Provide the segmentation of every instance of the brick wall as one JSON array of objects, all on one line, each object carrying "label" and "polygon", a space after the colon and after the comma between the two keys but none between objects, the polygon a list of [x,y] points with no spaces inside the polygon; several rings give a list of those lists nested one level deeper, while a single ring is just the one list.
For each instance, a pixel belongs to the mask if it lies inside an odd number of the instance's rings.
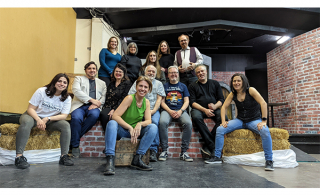
[{"label": "brick wall", "polygon": [[[105,147],[105,143],[104,134],[101,126],[99,120],[92,129],[85,134],[80,140],[80,151],[82,157],[106,157],[102,152]],[[169,144],[168,153],[168,158],[178,158],[181,151],[181,145],[182,129],[181,125],[177,122],[173,122],[169,124],[168,133],[168,146]],[[200,150],[202,146],[203,142],[202,142],[200,133],[194,130],[194,127],[192,130],[192,135],[189,146],[188,153],[192,158],[201,158],[202,156]],[[211,131],[215,123],[210,119],[205,119],[205,123],[206,123],[210,131]]]},{"label": "brick wall", "polygon": [[319,95],[320,89],[320,28],[319,28],[293,38],[268,53],[267,54],[268,80],[268,94],[269,102],[276,102],[274,103],[286,102],[289,104],[285,106],[274,107],[274,111],[275,125],[280,128],[287,129],[289,133],[308,134],[320,134],[320,99]]},{"label": "brick wall", "polygon": [[212,74],[212,79],[216,80],[217,81],[221,81],[228,85],[230,84],[231,78],[235,73],[240,73],[245,74],[245,72],[243,71],[238,71],[222,72],[217,72],[213,71]]}]

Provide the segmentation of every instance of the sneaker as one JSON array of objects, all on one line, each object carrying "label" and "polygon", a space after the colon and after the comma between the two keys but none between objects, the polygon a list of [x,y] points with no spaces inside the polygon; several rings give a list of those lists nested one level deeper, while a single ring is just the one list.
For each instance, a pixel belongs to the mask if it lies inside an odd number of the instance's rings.
[{"label": "sneaker", "polygon": [[274,170],[273,165],[273,161],[271,161],[267,160],[265,164],[265,170],[268,171],[273,171]]},{"label": "sneaker", "polygon": [[202,158],[205,160],[209,160],[211,155],[211,153],[207,147],[205,146],[204,145],[202,149],[201,147]]},{"label": "sneaker", "polygon": [[29,163],[28,163],[26,158],[23,156],[18,156],[20,157],[16,157],[15,160],[15,166],[20,169],[25,169],[29,167],[30,167]]},{"label": "sneaker", "polygon": [[74,163],[71,159],[66,153],[65,155],[61,156],[59,162],[59,164],[67,166],[71,166],[75,164]]},{"label": "sneaker", "polygon": [[149,158],[150,162],[157,162],[157,154],[155,150],[150,150],[150,157]]},{"label": "sneaker", "polygon": [[210,164],[221,164],[222,163],[222,159],[215,156],[214,157],[206,161],[205,162],[205,163]]},{"label": "sneaker", "polygon": [[167,151],[165,151],[161,153],[158,159],[160,161],[166,161],[168,157]]},{"label": "sneaker", "polygon": [[76,148],[72,148],[72,154],[74,158],[79,158],[80,154],[80,148],[78,147],[74,147]]},{"label": "sneaker", "polygon": [[188,154],[187,152],[183,152],[185,153],[181,153],[180,156],[180,160],[183,160],[188,162],[192,162],[193,160]]}]

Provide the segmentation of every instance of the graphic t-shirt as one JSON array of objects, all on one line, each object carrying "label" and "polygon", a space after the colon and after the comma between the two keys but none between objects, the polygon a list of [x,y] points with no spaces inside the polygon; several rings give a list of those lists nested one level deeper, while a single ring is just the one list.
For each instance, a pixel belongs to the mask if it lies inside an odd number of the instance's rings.
[{"label": "graphic t-shirt", "polygon": [[172,84],[169,82],[165,84],[164,87],[166,94],[165,102],[170,109],[173,110],[180,110],[184,103],[184,97],[188,97],[190,96],[187,88],[186,85],[180,82],[179,82],[176,84]]},{"label": "graphic t-shirt", "polygon": [[42,87],[38,89],[37,89],[30,100],[29,103],[37,107],[36,112],[39,117],[43,118],[60,114],[60,113],[65,114],[69,114],[71,107],[71,98],[70,96],[63,102],[60,100],[61,96],[54,96],[51,98],[45,94],[46,87]]}]

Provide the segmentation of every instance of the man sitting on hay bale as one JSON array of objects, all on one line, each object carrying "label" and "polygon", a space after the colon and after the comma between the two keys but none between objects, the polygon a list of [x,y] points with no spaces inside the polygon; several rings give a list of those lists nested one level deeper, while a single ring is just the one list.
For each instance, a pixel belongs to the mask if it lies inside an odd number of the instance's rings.
[{"label": "man sitting on hay bale", "polygon": [[50,83],[45,86],[38,89],[33,95],[29,102],[29,106],[26,112],[22,114],[19,120],[20,124],[16,136],[16,154],[15,165],[17,168],[24,169],[28,168],[30,166],[26,159],[23,155],[26,145],[30,135],[31,129],[36,126],[41,130],[55,131],[56,130],[61,132],[60,140],[61,150],[61,155],[60,159],[59,164],[63,165],[70,166],[74,164],[68,155],[68,150],[70,142],[71,132],[69,123],[65,120],[70,112],[71,104],[71,98],[67,92],[68,87],[69,83],[69,79],[66,74],[60,73],[55,76]]},{"label": "man sitting on hay bale", "polygon": [[[261,137],[263,149],[265,153],[265,161],[266,159],[265,170],[268,171],[273,171],[273,164],[272,141],[269,129],[266,124],[267,120],[267,104],[257,90],[249,86],[248,80],[244,74],[237,73],[232,76],[230,86],[232,92],[228,96],[223,105],[221,109],[221,118],[222,122],[221,126],[217,128],[216,136],[215,153],[214,157],[209,160],[204,162],[209,164],[222,163],[221,155],[224,143],[224,135],[238,129],[246,128],[260,135]],[[233,99],[237,107],[238,114],[237,118],[230,121],[229,122],[225,120],[225,110],[230,104]],[[261,114],[260,107],[262,111],[262,118]]]}]

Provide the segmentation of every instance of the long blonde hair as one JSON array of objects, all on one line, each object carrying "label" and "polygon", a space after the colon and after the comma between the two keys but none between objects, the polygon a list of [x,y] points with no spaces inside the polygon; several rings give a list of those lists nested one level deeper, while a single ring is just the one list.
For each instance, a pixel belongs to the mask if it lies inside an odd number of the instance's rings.
[{"label": "long blonde hair", "polygon": [[170,54],[170,48],[168,44],[164,39],[163,41],[161,41],[159,45],[157,50],[157,54],[158,54],[157,58],[159,61],[162,56],[161,48],[161,44],[164,43],[166,44],[168,49],[167,50],[167,54]]},{"label": "long blonde hair", "polygon": [[[146,62],[142,65],[141,69],[141,73],[142,71],[144,74],[145,68],[148,66],[146,65],[154,65],[156,67],[157,71],[157,73],[156,78],[159,79],[161,78],[161,67],[158,60],[157,53],[153,50],[149,52],[146,58]],[[152,52],[155,53],[156,57],[156,59],[155,64],[152,64],[150,61],[149,57]]]},{"label": "long blonde hair", "polygon": [[118,52],[119,41],[118,41],[117,37],[113,36],[109,38],[107,46],[107,48],[110,52],[110,43],[112,38],[116,39],[117,43],[116,51]]}]

